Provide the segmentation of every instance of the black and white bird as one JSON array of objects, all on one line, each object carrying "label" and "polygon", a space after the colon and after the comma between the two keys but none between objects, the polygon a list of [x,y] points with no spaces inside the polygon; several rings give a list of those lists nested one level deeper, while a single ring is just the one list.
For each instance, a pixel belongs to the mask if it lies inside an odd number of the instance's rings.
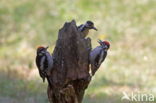
[{"label": "black and white bird", "polygon": [[89,61],[90,59],[91,69],[92,75],[94,75],[97,70],[105,59],[107,55],[107,52],[110,47],[110,43],[107,41],[103,41],[99,40],[98,43],[101,45],[99,46],[98,46],[94,49],[91,51]]},{"label": "black and white bird", "polygon": [[84,38],[88,35],[90,29],[93,29],[97,31],[97,28],[94,27],[94,23],[92,21],[88,21],[84,24],[80,24],[82,25],[78,26],[78,29],[81,33],[82,31],[82,33],[81,37]]},{"label": "black and white bird", "polygon": [[53,67],[53,58],[48,51],[47,52],[48,47],[39,46],[37,49],[36,64],[39,71],[39,73],[40,77],[44,80],[42,81],[45,82],[45,79],[46,77],[49,84],[50,86],[50,81],[48,77],[48,75],[49,75],[51,70]]}]

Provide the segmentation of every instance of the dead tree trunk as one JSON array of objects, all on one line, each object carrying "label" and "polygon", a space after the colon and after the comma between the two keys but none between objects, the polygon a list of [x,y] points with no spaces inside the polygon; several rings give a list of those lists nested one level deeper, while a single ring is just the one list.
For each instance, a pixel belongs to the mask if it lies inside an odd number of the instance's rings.
[{"label": "dead tree trunk", "polygon": [[54,66],[49,77],[52,87],[48,87],[47,94],[48,92],[48,96],[50,103],[81,103],[85,92],[85,90],[88,86],[89,82],[90,84],[91,77],[89,73],[89,55],[91,48],[91,42],[90,38],[86,39],[80,37],[80,33],[77,29],[75,21],[74,20],[71,22],[63,24],[65,25],[59,31],[58,39],[54,50],[53,55],[55,61]]}]

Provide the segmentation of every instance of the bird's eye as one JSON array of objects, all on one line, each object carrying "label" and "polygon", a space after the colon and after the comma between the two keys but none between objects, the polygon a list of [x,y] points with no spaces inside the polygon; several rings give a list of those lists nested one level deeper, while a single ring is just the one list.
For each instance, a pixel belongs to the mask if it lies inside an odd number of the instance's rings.
[{"label": "bird's eye", "polygon": [[88,26],[92,26],[92,24],[88,24]]}]

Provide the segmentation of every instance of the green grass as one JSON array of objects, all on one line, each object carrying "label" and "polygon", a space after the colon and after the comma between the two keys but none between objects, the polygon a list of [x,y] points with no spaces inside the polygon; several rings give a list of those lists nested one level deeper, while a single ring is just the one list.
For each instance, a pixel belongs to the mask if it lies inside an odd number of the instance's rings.
[{"label": "green grass", "polygon": [[47,103],[48,101],[46,92],[47,84],[43,84],[38,74],[34,61],[37,45],[49,45],[51,53],[55,45],[55,41],[57,40],[57,33],[66,21],[76,20],[78,25],[85,22],[87,20],[91,20],[95,22],[95,26],[98,28],[98,32],[91,31],[89,36],[91,37],[93,47],[98,46],[97,39],[107,39],[112,43],[106,60],[96,74],[86,91],[83,103],[121,103],[122,92],[124,91],[129,94],[132,92],[138,91],[142,93],[152,93],[156,97],[156,72],[155,68],[156,54],[156,40],[155,36],[156,30],[156,24],[155,20],[156,16],[155,9],[156,11],[156,0],[113,0],[115,1],[107,0],[70,0],[62,2],[62,0],[22,0],[1,0],[0,7],[0,78],[0,103]]}]

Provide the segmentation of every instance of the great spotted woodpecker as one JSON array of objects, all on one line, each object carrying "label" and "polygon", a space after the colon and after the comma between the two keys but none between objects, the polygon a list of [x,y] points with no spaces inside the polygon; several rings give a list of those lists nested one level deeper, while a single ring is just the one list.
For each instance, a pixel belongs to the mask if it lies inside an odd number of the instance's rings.
[{"label": "great spotted woodpecker", "polygon": [[110,47],[110,43],[107,41],[103,41],[99,40],[98,43],[101,45],[97,47],[91,51],[89,61],[90,59],[91,69],[92,67],[91,71],[92,69],[92,75],[94,75],[97,70],[105,59],[107,55],[107,52]]},{"label": "great spotted woodpecker", "polygon": [[47,80],[50,86],[51,86],[50,81],[48,77],[50,73],[51,69],[53,69],[53,58],[48,51],[47,52],[48,47],[39,46],[37,49],[36,64],[39,71],[39,73],[40,77],[44,80],[42,81],[45,82],[45,78],[47,78]]},{"label": "great spotted woodpecker", "polygon": [[78,29],[81,33],[82,31],[82,33],[81,37],[84,38],[88,35],[90,29],[93,29],[97,31],[98,30],[94,27],[94,23],[92,21],[88,21],[84,24],[80,24],[82,25],[78,26]]}]

